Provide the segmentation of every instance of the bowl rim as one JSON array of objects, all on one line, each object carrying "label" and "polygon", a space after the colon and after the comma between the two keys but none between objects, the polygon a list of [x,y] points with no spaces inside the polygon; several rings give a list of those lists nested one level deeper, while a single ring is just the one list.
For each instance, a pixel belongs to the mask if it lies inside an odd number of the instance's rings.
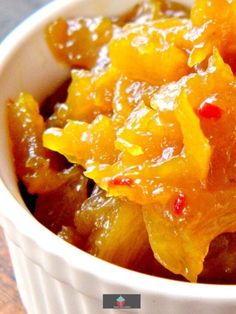
[{"label": "bowl rim", "polygon": [[[0,198],[4,204],[5,210],[0,209],[1,221],[6,233],[12,241],[18,244],[17,235],[14,239],[7,231],[6,225],[10,225],[26,238],[31,240],[42,250],[63,260],[74,269],[89,274],[102,281],[125,288],[134,288],[142,294],[156,294],[167,295],[176,298],[183,298],[187,299],[215,301],[216,299],[220,302],[227,301],[235,301],[236,289],[236,285],[208,284],[194,283],[184,282],[147,275],[126,269],[97,258],[67,243],[58,237],[43,226],[30,214],[22,204],[21,205],[7,188],[7,184],[3,179],[0,183]],[[48,19],[54,16],[59,12],[63,12],[63,9],[71,5],[75,2],[82,2],[88,0],[54,0],[33,14],[24,21],[4,39],[0,46],[0,76],[2,67],[10,61],[13,53],[21,41],[39,31]],[[45,269],[46,265],[39,264]],[[1,169],[0,177],[3,178]],[[67,283],[71,285],[71,283],[68,279]]]}]

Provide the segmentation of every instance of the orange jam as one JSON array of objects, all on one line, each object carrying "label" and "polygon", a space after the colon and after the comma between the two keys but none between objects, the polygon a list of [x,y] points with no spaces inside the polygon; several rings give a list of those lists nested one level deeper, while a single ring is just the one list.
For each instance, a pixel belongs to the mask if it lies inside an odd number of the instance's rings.
[{"label": "orange jam", "polygon": [[48,109],[48,101],[40,107],[30,94],[22,93],[17,100],[8,103],[9,127],[17,176],[31,194],[37,195],[34,216],[48,228],[68,242],[98,257],[124,267],[158,276],[204,282],[236,283],[236,78],[236,0],[196,0],[191,11],[178,4],[155,0],[151,0],[138,5],[121,17],[111,18],[106,17],[65,19],[61,18],[49,25],[46,31],[46,40],[56,59],[71,66],[71,81],[67,92]]}]

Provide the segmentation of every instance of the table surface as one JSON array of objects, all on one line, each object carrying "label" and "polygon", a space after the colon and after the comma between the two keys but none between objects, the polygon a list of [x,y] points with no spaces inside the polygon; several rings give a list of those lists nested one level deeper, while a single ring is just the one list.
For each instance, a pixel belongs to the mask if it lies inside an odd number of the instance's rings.
[{"label": "table surface", "polygon": [[[25,311],[20,301],[17,289],[13,272],[9,255],[5,240],[3,234],[2,230],[0,228],[0,314],[25,314]],[[0,41],[16,26],[26,17],[32,13],[36,9],[51,1],[48,0],[0,0]]]},{"label": "table surface", "polygon": [[18,293],[13,272],[9,255],[5,240],[3,234],[2,230],[0,228],[0,314],[24,314],[25,312],[21,303]]}]

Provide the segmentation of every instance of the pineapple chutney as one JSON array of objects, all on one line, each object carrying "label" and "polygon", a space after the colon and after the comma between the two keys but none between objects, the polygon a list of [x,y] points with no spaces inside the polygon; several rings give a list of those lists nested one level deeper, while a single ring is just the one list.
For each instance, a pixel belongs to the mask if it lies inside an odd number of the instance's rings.
[{"label": "pineapple chutney", "polygon": [[46,40],[55,59],[71,67],[71,79],[66,93],[58,91],[43,104],[39,104],[27,91],[23,91],[16,100],[8,102],[7,110],[9,129],[16,173],[20,183],[27,191],[26,199],[34,194],[34,216],[45,226],[68,242],[97,257],[126,268],[157,276],[195,282],[226,283],[236,283],[236,43],[236,0],[196,0],[191,11],[179,4],[155,0],[151,0],[137,5],[123,16],[111,18],[104,17],[59,19],[51,23],[45,31]]}]

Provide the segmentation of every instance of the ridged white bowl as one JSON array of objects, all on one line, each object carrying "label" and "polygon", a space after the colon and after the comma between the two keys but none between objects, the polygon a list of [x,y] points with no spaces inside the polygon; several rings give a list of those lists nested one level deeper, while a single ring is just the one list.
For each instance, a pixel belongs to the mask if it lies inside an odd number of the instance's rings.
[{"label": "ridged white bowl", "polygon": [[[2,181],[0,181],[0,222],[3,227],[10,251],[19,290],[24,306],[29,314],[84,314],[115,313],[117,310],[102,310],[102,294],[141,294],[141,310],[126,310],[127,313],[164,314],[227,314],[236,313],[236,286],[208,285],[185,283],[144,275],[115,266],[87,254],[61,240],[41,225],[34,219],[25,206],[19,193],[12,163],[7,133],[6,117],[4,108],[7,98],[14,98],[22,91],[30,92],[40,101],[52,92],[69,74],[69,69],[57,63],[51,55],[44,40],[44,28],[51,21],[60,16],[91,15],[109,15],[120,14],[133,5],[137,0],[56,0],[38,12],[27,20],[12,33],[8,37],[0,46],[0,148],[1,154],[0,173]],[[119,313],[126,313],[120,309]]]}]

